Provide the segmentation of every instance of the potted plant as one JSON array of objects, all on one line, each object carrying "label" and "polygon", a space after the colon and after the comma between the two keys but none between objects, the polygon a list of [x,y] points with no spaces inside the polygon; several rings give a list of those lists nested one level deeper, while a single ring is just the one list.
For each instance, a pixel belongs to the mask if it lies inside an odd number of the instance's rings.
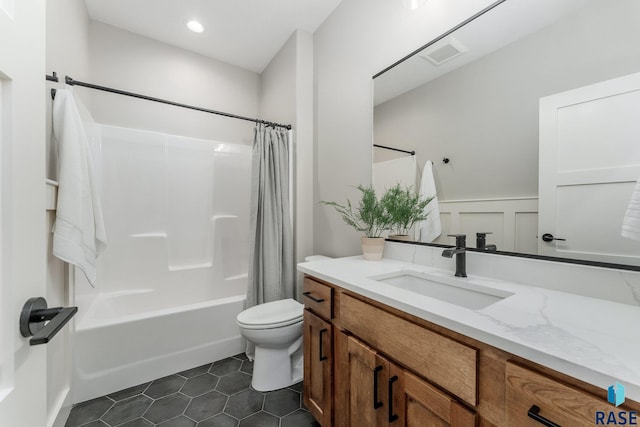
[{"label": "potted plant", "polygon": [[335,208],[345,222],[359,231],[364,233],[364,237],[361,238],[363,257],[368,260],[381,260],[384,247],[384,237],[380,237],[384,231],[388,230],[390,223],[388,214],[377,197],[375,191],[371,186],[367,187],[360,185],[356,188],[363,194],[356,209],[347,198],[347,205],[342,205],[335,202],[330,202],[322,201],[323,204],[331,206]]},{"label": "potted plant", "polygon": [[418,222],[426,219],[428,214],[425,212],[425,208],[432,199],[423,198],[409,187],[402,187],[398,184],[387,190],[379,202],[381,206],[388,216],[390,233],[389,238],[404,240],[410,240],[409,233],[410,229]]}]

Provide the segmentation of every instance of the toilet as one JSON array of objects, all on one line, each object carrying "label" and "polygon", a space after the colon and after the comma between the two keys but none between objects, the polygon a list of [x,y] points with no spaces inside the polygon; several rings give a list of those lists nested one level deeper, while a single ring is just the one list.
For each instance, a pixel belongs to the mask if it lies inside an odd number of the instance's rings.
[{"label": "toilet", "polygon": [[255,345],[255,354],[253,370],[252,387],[259,391],[269,391],[284,388],[301,381],[303,376],[303,354],[302,345],[303,323],[303,305],[292,299],[284,299],[251,307],[238,314],[237,323],[244,338]]},{"label": "toilet", "polygon": [[[237,315],[237,323],[244,338],[255,345],[255,350],[252,385],[255,390],[262,391],[270,391],[284,388],[299,382],[303,380],[303,314],[304,306],[291,298],[277,301],[265,303],[247,309]],[[331,258],[320,255],[315,255],[304,258],[307,262],[325,260]]]}]

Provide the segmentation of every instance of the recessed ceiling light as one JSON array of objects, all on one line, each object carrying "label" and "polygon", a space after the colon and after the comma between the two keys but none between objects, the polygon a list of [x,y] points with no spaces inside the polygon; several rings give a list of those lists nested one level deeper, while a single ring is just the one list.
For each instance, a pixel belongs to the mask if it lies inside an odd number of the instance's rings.
[{"label": "recessed ceiling light", "polygon": [[195,20],[191,20],[186,23],[187,28],[192,31],[198,33],[200,33],[204,31],[204,29],[203,25],[199,22]]}]

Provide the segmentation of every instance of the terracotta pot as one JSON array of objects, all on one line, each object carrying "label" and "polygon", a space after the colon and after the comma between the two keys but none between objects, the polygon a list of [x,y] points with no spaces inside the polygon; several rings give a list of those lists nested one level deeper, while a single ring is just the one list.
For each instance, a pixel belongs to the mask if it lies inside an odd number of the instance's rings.
[{"label": "terracotta pot", "polygon": [[369,260],[378,260],[382,259],[384,247],[385,238],[381,237],[376,238],[372,238],[362,237],[361,240],[362,251],[364,259]]},{"label": "terracotta pot", "polygon": [[389,235],[388,237],[389,239],[405,241],[413,241],[413,240],[412,236],[408,235]]}]

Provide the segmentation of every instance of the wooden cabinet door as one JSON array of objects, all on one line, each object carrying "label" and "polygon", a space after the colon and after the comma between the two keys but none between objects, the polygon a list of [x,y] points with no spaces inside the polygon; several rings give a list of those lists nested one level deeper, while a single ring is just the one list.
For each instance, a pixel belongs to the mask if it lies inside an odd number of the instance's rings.
[{"label": "wooden cabinet door", "polygon": [[332,427],[332,364],[333,360],[332,331],[332,325],[305,309],[304,316],[303,347],[304,351],[304,366],[303,399],[305,405],[322,427]]},{"label": "wooden cabinet door", "polygon": [[337,367],[336,399],[342,402],[336,401],[336,427],[442,427],[446,426],[459,427],[476,427],[476,415],[448,395],[427,382],[413,375],[381,356],[374,350],[353,337],[339,333],[337,339],[340,343],[344,343],[344,350],[339,352],[337,356],[346,360],[338,360]]},{"label": "wooden cabinet door", "polygon": [[380,356],[372,349],[353,337],[338,333],[336,339],[340,348],[337,355],[336,374],[336,427],[373,427],[386,425],[384,416],[387,405],[387,399],[386,380],[388,376],[389,362]]},{"label": "wooden cabinet door", "polygon": [[389,416],[389,427],[422,427],[426,426],[433,427],[472,427],[476,426],[476,414],[469,410],[446,394],[427,382],[393,365],[390,370],[391,377],[389,381],[397,377],[396,381],[390,382],[389,391],[392,395],[393,406]]}]

